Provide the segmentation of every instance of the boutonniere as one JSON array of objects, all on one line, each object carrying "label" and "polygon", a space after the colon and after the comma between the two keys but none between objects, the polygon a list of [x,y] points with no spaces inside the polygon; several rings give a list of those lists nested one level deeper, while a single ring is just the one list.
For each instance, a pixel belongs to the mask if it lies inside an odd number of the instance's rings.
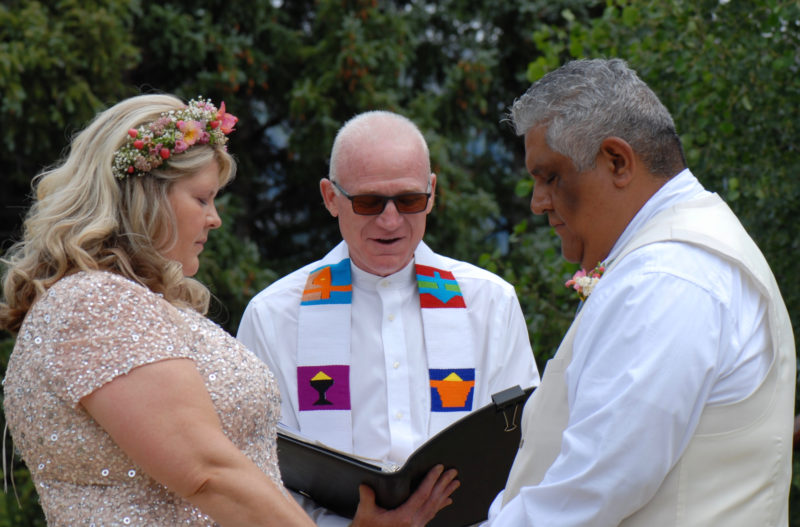
[{"label": "boutonniere", "polygon": [[588,273],[583,269],[581,269],[574,274],[572,278],[565,283],[565,287],[571,287],[577,292],[579,297],[582,301],[586,300],[602,276],[605,270],[605,264],[599,261],[597,265],[592,271]]}]

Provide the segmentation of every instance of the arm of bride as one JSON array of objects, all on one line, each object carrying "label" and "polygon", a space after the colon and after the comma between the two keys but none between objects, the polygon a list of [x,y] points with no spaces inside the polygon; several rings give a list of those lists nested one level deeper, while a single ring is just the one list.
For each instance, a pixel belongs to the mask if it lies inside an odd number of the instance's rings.
[{"label": "arm of bride", "polygon": [[304,511],[226,437],[202,378],[191,359],[170,359],[140,366],[106,384],[81,400],[81,404],[127,455],[154,479],[198,507],[222,526],[314,526]]}]

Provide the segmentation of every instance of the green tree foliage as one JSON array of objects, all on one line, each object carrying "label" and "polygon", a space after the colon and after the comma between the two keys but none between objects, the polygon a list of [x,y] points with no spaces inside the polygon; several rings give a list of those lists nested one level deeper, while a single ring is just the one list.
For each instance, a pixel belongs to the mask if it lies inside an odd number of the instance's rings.
[{"label": "green tree foliage", "polygon": [[89,1],[68,0],[46,3],[22,0],[8,0],[0,4],[0,123],[0,162],[4,192],[0,194],[0,238],[7,239],[18,225],[25,208],[21,199],[30,191],[30,176],[56,159],[64,147],[68,136],[94,115],[96,110],[106,103],[133,93],[132,88],[121,81],[126,71],[138,61],[138,51],[131,43],[129,2],[121,0]]},{"label": "green tree foliage", "polygon": [[[71,135],[108,104],[135,93],[170,92],[187,99],[199,95],[225,101],[229,111],[241,117],[229,147],[239,162],[239,173],[218,202],[224,225],[209,238],[198,277],[216,294],[210,316],[234,332],[247,300],[275,278],[323,254],[339,237],[336,223],[323,208],[317,182],[328,173],[327,157],[336,131],[345,120],[364,110],[387,109],[403,113],[419,124],[429,143],[439,187],[425,240],[439,251],[493,270],[516,285],[540,367],[551,356],[572,318],[577,301],[562,284],[576,268],[562,260],[558,240],[543,218],[531,215],[528,205],[532,185],[524,170],[522,141],[503,120],[508,106],[532,82],[572,57],[619,56],[630,61],[673,112],[693,170],[707,187],[722,194],[758,241],[775,271],[796,326],[800,312],[800,284],[790,276],[790,255],[798,254],[798,162],[798,6],[786,0],[640,2],[583,0],[496,2],[485,0],[255,0],[248,2],[213,0],[92,0],[7,0],[0,5],[0,161],[5,192],[0,199],[0,252],[17,233],[30,189],[30,177],[58,157]],[[22,508],[10,492],[0,504],[0,525],[43,525],[27,472],[17,458],[15,476]],[[13,340],[0,341],[0,367],[4,370]]]}]

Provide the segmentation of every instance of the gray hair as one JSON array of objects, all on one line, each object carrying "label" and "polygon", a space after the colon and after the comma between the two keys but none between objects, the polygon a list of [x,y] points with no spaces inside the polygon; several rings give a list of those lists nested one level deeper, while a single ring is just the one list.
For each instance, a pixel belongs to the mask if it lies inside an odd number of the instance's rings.
[{"label": "gray hair", "polygon": [[425,155],[426,173],[430,173],[429,149],[422,133],[414,122],[402,115],[387,111],[375,110],[359,114],[345,122],[343,126],[338,131],[333,143],[329,166],[329,180],[338,181],[337,171],[341,160],[353,151],[358,152],[362,144],[373,141],[387,134],[399,137],[405,134],[418,139]]},{"label": "gray hair", "polygon": [[522,135],[534,127],[547,126],[546,140],[549,147],[572,160],[579,172],[594,167],[596,157],[603,140],[614,135],[628,142],[652,174],[670,179],[687,165],[671,114],[654,93],[622,59],[594,59],[573,61],[546,75],[530,87],[525,94],[513,102],[509,116],[518,135]]}]

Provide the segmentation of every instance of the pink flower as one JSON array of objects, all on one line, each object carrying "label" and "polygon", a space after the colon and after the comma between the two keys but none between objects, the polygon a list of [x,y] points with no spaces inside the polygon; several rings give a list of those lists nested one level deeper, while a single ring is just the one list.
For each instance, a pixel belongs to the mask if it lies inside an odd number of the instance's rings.
[{"label": "pink flower", "polygon": [[135,139],[138,135],[138,131],[137,130],[132,128],[128,130],[128,133],[130,137]]},{"label": "pink flower", "polygon": [[149,125],[150,130],[157,136],[161,136],[172,121],[169,117],[161,117]]},{"label": "pink flower", "polygon": [[170,151],[167,147],[162,147],[159,152],[161,158],[167,160],[170,156]]},{"label": "pink flower", "polygon": [[187,143],[181,139],[177,139],[175,143],[173,150],[174,153],[181,153],[188,149],[189,145],[185,144]]},{"label": "pink flower", "polygon": [[201,136],[203,129],[202,123],[194,120],[188,121],[178,121],[177,125],[179,130],[183,133],[183,140],[189,147],[195,144]]},{"label": "pink flower", "polygon": [[133,145],[136,149],[140,150],[143,148],[144,144],[144,143],[142,140],[138,139],[134,141]]},{"label": "pink flower", "polygon": [[565,283],[565,287],[572,287],[576,290],[579,290],[578,280],[586,276],[586,272],[584,269],[580,269],[574,274],[572,278]]},{"label": "pink flower", "polygon": [[230,134],[234,129],[235,124],[238,122],[238,118],[231,114],[225,112],[225,105],[224,101],[220,104],[220,108],[216,115],[216,119],[220,121],[220,125],[222,132],[226,135]]}]

